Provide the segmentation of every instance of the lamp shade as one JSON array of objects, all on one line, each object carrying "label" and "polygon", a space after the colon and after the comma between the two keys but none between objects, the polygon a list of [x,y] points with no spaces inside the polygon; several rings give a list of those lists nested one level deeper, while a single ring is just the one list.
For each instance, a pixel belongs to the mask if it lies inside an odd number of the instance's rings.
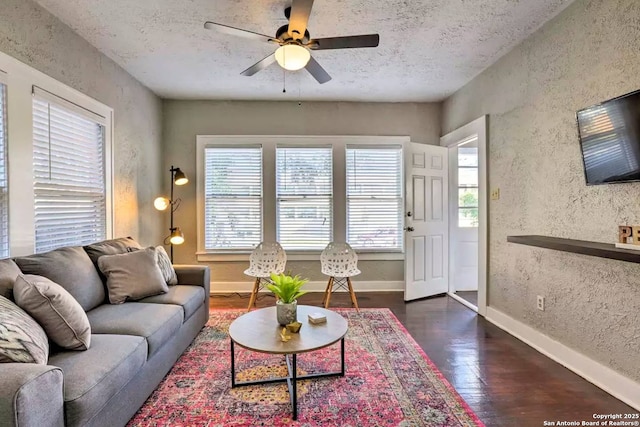
[{"label": "lamp shade", "polygon": [[276,60],[281,67],[287,70],[294,71],[299,70],[305,67],[309,61],[311,57],[309,50],[301,46],[293,44],[280,46],[276,51],[275,56]]},{"label": "lamp shade", "polygon": [[174,183],[177,185],[184,185],[188,183],[189,181],[186,175],[180,168],[176,168],[175,171],[174,179]]},{"label": "lamp shade", "polygon": [[178,245],[183,244],[185,240],[184,236],[179,227],[177,227],[172,230],[169,240],[172,245]]},{"label": "lamp shade", "polygon": [[165,197],[159,197],[154,200],[154,206],[157,210],[162,211],[166,210],[170,205],[171,201]]}]

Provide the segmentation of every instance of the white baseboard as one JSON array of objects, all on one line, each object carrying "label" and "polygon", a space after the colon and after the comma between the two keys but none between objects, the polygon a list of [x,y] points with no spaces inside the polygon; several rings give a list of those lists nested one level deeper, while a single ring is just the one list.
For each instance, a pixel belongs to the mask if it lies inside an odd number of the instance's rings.
[{"label": "white baseboard", "polygon": [[628,378],[606,366],[559,342],[547,336],[525,324],[491,307],[487,307],[486,319],[497,326],[519,339],[553,360],[559,363],[613,396],[640,411],[640,384]]},{"label": "white baseboard", "polygon": [[[356,281],[352,280],[352,284],[355,292],[371,292],[394,291],[404,291],[404,281]],[[253,281],[233,282],[215,282],[211,281],[211,293],[232,293],[239,292],[246,293],[252,291],[254,283]],[[324,292],[327,285],[327,281],[311,281],[304,285],[304,290],[312,292]]]}]

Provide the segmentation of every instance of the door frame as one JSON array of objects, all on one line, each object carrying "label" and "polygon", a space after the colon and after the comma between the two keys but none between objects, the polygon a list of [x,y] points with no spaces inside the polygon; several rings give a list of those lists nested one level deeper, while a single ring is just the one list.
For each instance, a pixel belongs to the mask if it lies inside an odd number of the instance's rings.
[{"label": "door frame", "polygon": [[[473,138],[477,138],[479,162],[478,168],[479,216],[478,239],[478,300],[477,313],[486,317],[487,304],[488,244],[488,172],[487,156],[488,134],[488,114],[477,119],[447,134],[440,138],[440,145],[449,148],[455,148]],[[450,296],[468,306],[472,305],[456,295],[449,293]]]}]

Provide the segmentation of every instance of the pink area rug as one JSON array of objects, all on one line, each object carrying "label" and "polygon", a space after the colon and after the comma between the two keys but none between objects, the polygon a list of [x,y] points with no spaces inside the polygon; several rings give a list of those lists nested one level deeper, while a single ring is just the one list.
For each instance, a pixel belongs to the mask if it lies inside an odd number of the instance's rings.
[{"label": "pink area rug", "polygon": [[[349,328],[345,343],[346,363],[346,376],[302,381],[298,387],[298,421],[292,421],[288,392],[285,383],[231,388],[228,327],[233,320],[242,314],[244,310],[214,310],[207,325],[148,400],[130,422],[130,426],[337,426],[343,427],[354,426],[483,426],[483,424],[447,381],[389,309],[363,309],[358,313],[352,309],[335,309],[348,320]],[[237,381],[286,376],[284,357],[252,352],[236,346]],[[297,356],[299,374],[340,370],[340,347],[339,343],[322,350]]]}]

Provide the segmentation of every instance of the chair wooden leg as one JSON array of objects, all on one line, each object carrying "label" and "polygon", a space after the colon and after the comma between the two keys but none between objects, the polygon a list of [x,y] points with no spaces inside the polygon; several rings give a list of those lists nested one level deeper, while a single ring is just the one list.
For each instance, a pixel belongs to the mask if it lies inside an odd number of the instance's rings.
[{"label": "chair wooden leg", "polygon": [[356,296],[354,291],[353,288],[351,281],[349,277],[347,277],[347,279],[348,287],[352,303],[355,307],[357,311],[358,313],[359,311],[359,309]]},{"label": "chair wooden leg", "polygon": [[247,311],[248,313],[251,309],[253,305],[254,306],[256,299],[259,287],[260,281],[260,277],[257,277],[254,284],[253,290],[251,294],[249,303]]},{"label": "chair wooden leg", "polygon": [[327,298],[327,294],[332,291],[331,290],[333,282],[333,277],[330,277],[328,281],[328,283],[326,287],[325,286],[325,291],[323,295],[322,305],[324,306],[325,302]]},{"label": "chair wooden leg", "polygon": [[330,277],[325,293],[325,297],[323,301],[325,306],[323,307],[328,308],[330,301],[330,299],[332,292],[334,280],[334,277]]}]

